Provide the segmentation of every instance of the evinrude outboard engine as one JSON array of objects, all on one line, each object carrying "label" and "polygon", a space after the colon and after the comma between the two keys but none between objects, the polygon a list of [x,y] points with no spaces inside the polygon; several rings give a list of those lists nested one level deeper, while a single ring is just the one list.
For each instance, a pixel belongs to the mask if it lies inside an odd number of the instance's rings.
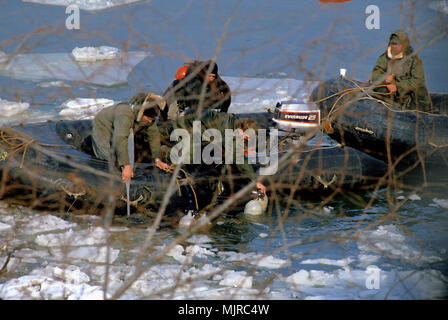
[{"label": "evinrude outboard engine", "polygon": [[284,101],[277,103],[275,108],[273,121],[276,122],[279,131],[286,131],[286,133],[303,135],[312,130],[316,130],[320,125],[320,109],[313,102],[299,101]]}]

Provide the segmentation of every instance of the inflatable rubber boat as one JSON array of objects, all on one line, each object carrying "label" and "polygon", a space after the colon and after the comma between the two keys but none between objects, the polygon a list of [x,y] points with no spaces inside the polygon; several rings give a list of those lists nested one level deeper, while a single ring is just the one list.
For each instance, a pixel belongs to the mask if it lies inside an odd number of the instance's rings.
[{"label": "inflatable rubber boat", "polygon": [[[118,170],[104,161],[95,158],[92,151],[91,134],[92,125],[90,120],[77,120],[29,124],[0,130],[0,171],[1,177],[0,198],[14,200],[14,202],[38,208],[61,210],[79,213],[96,214],[112,209],[122,213],[126,213],[127,195]],[[332,191],[342,189],[352,189],[379,183],[387,172],[387,167],[385,163],[355,149],[335,144],[320,144],[308,145],[288,135],[278,137],[279,145],[275,155],[279,160],[277,169],[264,176],[263,183],[268,186],[268,192]],[[230,166],[220,164],[202,165],[184,165],[175,179],[175,189],[169,200],[167,214],[184,213],[189,210],[199,211],[233,196],[235,192],[246,186],[249,180],[235,171],[230,174],[225,169]],[[159,169],[142,159],[135,167],[134,176],[131,183],[129,199],[134,210],[158,209],[168,189],[173,174]],[[243,114],[238,116],[256,118],[258,123],[267,126],[275,125],[271,114],[267,113]],[[259,170],[267,166],[256,162],[254,169]],[[247,159],[260,154],[246,154]],[[136,134],[136,146],[139,140]]]},{"label": "inflatable rubber boat", "polygon": [[315,101],[321,112],[323,125],[326,131],[332,138],[345,145],[350,146],[384,161],[401,172],[417,169],[424,172],[425,176],[431,173],[437,178],[448,178],[448,94],[432,93],[431,97],[434,109],[434,113],[404,110],[382,102],[380,98],[366,88],[369,86],[358,81],[341,77],[323,82],[313,90],[310,100]]}]

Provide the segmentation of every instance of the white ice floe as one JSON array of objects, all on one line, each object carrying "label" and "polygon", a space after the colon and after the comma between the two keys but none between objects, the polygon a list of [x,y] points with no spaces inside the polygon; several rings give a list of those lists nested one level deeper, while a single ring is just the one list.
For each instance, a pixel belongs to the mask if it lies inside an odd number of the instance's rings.
[{"label": "white ice floe", "polygon": [[[117,259],[120,253],[120,250],[112,248],[102,247],[97,247],[91,246],[89,247],[82,247],[72,250],[67,253],[67,257],[73,259],[77,259],[86,260],[90,262],[97,263],[108,263],[106,262],[113,263]],[[62,257],[65,257],[65,253],[63,253]]]},{"label": "white ice floe", "polygon": [[308,271],[303,269],[285,278],[285,282],[291,283],[295,285],[306,286],[326,286],[333,282],[333,276],[323,271],[318,270],[314,270]]},{"label": "white ice floe", "polygon": [[316,264],[329,265],[343,267],[348,267],[354,260],[351,258],[346,258],[338,260],[329,259],[323,258],[319,258],[321,259],[308,259],[301,262],[301,264]]},{"label": "white ice floe", "polygon": [[22,0],[25,2],[35,3],[45,5],[54,5],[67,7],[70,5],[76,5],[79,9],[89,11],[103,10],[106,9],[125,5],[140,1],[142,0]]},{"label": "white ice floe", "polygon": [[[421,200],[421,197],[414,193],[415,194],[411,194],[408,198],[408,199],[413,201],[417,200]],[[406,199],[406,197],[402,195],[401,195],[397,197],[397,200],[402,200]]]},{"label": "white ice floe", "polygon": [[369,230],[362,232],[357,243],[360,250],[370,252],[380,253],[390,258],[401,259],[416,262],[437,262],[442,261],[442,257],[432,256],[426,256],[422,248],[413,248],[409,243],[409,239],[401,232],[397,226],[393,225],[387,225],[381,226],[374,230]]},{"label": "white ice floe", "polygon": [[150,55],[150,52],[136,51],[122,52],[118,59],[113,59],[101,60],[93,62],[79,62],[74,59],[72,53],[38,53],[18,54],[11,57],[8,63],[0,64],[0,75],[6,76],[22,80],[40,81],[45,80],[53,81],[60,80],[89,83],[110,86],[126,83],[129,74],[137,64]]},{"label": "white ice floe", "polygon": [[56,81],[45,81],[38,84],[37,85],[38,87],[43,88],[54,88],[52,87],[67,88],[71,86],[67,84],[62,81],[58,80]]},{"label": "white ice floe", "polygon": [[131,230],[127,227],[120,227],[116,226],[118,227],[110,227],[109,230],[111,232],[125,232]]},{"label": "white ice floe", "polygon": [[179,245],[176,245],[169,251],[168,252],[166,255],[171,257],[180,262],[180,263],[184,263],[184,262],[187,257],[184,255],[183,254],[185,250],[184,250],[183,246]]},{"label": "white ice floe", "polygon": [[420,196],[416,194],[413,194],[408,198],[413,201],[420,200],[421,200],[421,197]]},{"label": "white ice floe", "polygon": [[327,272],[319,270],[302,270],[283,278],[283,281],[290,284],[293,288],[310,298],[341,299],[431,299],[443,297],[446,293],[446,277],[439,271],[434,270],[412,271],[387,271],[378,269],[378,276],[375,280],[375,287],[369,286],[371,273],[366,270],[337,270],[333,272]]},{"label": "white ice floe", "polygon": [[13,226],[12,225],[0,222],[0,232],[5,232],[11,230],[12,230]]},{"label": "white ice floe", "polygon": [[277,102],[288,100],[304,100],[308,98],[314,88],[318,83],[314,81],[307,81],[292,79],[276,79],[233,77],[222,77],[229,86],[232,92],[232,103],[228,111],[234,113],[257,112],[264,112],[266,108],[275,106]]},{"label": "white ice floe", "polygon": [[71,223],[64,220],[55,216],[48,214],[44,215],[40,215],[34,216],[30,220],[26,222],[22,228],[22,231],[27,234],[35,234],[53,231],[59,230],[63,230],[72,228],[76,227],[77,223]]},{"label": "white ice floe", "polygon": [[253,277],[252,276],[248,276],[246,271],[240,271],[226,270],[223,274],[223,278],[219,283],[219,285],[224,286],[234,287],[245,288],[252,288],[253,281]]},{"label": "white ice floe", "polygon": [[205,258],[207,256],[215,256],[215,253],[211,251],[206,248],[196,245],[191,245],[193,246],[188,246],[185,250],[188,255],[196,256],[201,258]]},{"label": "white ice floe", "polygon": [[[4,117],[9,117],[23,113],[26,110],[30,107],[29,103],[23,102],[13,102],[5,100],[0,98],[0,114]],[[0,68],[1,70],[1,65]]]},{"label": "white ice floe", "polygon": [[205,235],[196,234],[194,235],[193,235],[187,239],[188,242],[197,244],[201,244],[210,243],[214,241],[209,237]]},{"label": "white ice floe", "polygon": [[441,199],[435,198],[434,197],[433,202],[436,204],[440,207],[447,209],[448,209],[448,199]]},{"label": "white ice floe", "polygon": [[94,62],[99,60],[103,60],[116,59],[120,57],[121,53],[119,49],[114,47],[104,46],[98,47],[80,47],[82,48],[77,47],[72,50],[72,54],[75,60],[81,62]]},{"label": "white ice floe", "polygon": [[78,300],[83,299],[90,300],[103,299],[103,290],[98,286],[92,286],[83,282],[79,283],[68,283],[64,281],[60,281],[50,276],[44,275],[42,271],[38,271],[34,274],[28,275],[13,279],[3,284],[0,284],[0,298],[6,300],[10,299],[15,300],[44,299],[49,300],[59,299]]},{"label": "white ice floe", "polygon": [[268,256],[261,256],[253,260],[252,260],[251,264],[261,267],[272,269],[275,269],[282,268],[290,264],[290,261],[276,258],[270,255]]},{"label": "white ice floe", "polygon": [[57,266],[53,268],[53,276],[67,283],[77,284],[86,283],[90,281],[90,277],[85,273],[81,271],[81,269],[77,266],[69,265],[69,266],[62,268]]},{"label": "white ice floe", "polygon": [[445,14],[448,14],[448,1],[446,0],[442,0],[438,1],[433,1],[429,4],[429,8]]},{"label": "white ice floe", "polygon": [[247,253],[247,254],[228,251],[226,252],[219,252],[218,255],[228,262],[243,262],[251,264],[260,267],[271,269],[275,269],[282,268],[290,264],[290,261],[273,257],[272,255],[266,255],[254,253]]},{"label": "white ice floe", "polygon": [[61,105],[62,110],[58,114],[65,119],[89,119],[94,118],[95,115],[103,109],[110,106],[114,105],[116,101],[102,98],[95,99],[87,98],[77,98],[73,100],[69,100],[65,102]]},{"label": "white ice floe", "polygon": [[0,64],[6,62],[8,59],[8,55],[2,51],[0,51]]},{"label": "white ice floe", "polygon": [[47,252],[49,251],[41,250],[37,250],[29,248],[22,248],[24,249],[17,250],[14,252],[14,256],[22,259],[22,261],[32,261],[37,259],[35,258],[44,259],[51,257],[49,256],[51,255]]},{"label": "white ice floe", "polygon": [[106,243],[107,239],[107,231],[103,228],[97,227],[87,229],[75,232],[73,229],[68,230],[67,232],[55,234],[50,234],[38,235],[35,240],[36,244],[46,247],[67,246],[84,246],[101,245]]}]

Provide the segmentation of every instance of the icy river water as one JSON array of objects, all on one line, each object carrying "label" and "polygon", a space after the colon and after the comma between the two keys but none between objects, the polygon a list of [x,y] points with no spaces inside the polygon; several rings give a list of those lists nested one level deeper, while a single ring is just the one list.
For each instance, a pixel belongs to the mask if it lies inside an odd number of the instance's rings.
[{"label": "icy river water", "polygon": [[[385,187],[376,191],[344,192],[322,203],[319,197],[303,198],[287,210],[284,202],[264,215],[252,219],[242,213],[222,216],[211,225],[178,243],[176,239],[186,231],[176,226],[158,228],[146,252],[140,252],[151,231],[151,221],[137,214],[130,221],[117,216],[110,227],[105,227],[101,218],[94,216],[75,216],[62,212],[47,213],[0,202],[0,299],[101,299],[108,298],[133,299],[442,299],[448,297],[448,179],[425,186],[417,177],[409,177],[404,184]],[[74,1],[42,1],[8,1],[0,3],[0,51],[12,57],[7,65],[0,63],[0,125],[6,125],[49,120],[90,118],[102,108],[117,101],[126,100],[137,92],[150,90],[160,94],[171,81],[176,70],[186,59],[205,59],[217,54],[220,72],[233,91],[230,112],[257,112],[285,99],[307,97],[318,81],[338,74],[340,68],[346,68],[350,77],[367,80],[377,57],[384,51],[389,33],[400,28],[409,29],[424,64],[428,87],[431,92],[448,92],[447,37],[436,38],[446,30],[447,1],[418,1],[415,9],[400,5],[406,1],[373,1],[381,11],[380,29],[366,29],[366,8],[372,1],[358,1],[325,5],[317,1],[155,1],[78,1],[95,5],[80,8],[80,30],[68,30],[66,7]],[[74,48],[108,46],[107,54],[115,54],[114,47],[129,53],[122,58],[77,64],[71,55]],[[143,267],[141,275],[127,286],[140,260]],[[101,4],[121,4],[103,9]]]}]

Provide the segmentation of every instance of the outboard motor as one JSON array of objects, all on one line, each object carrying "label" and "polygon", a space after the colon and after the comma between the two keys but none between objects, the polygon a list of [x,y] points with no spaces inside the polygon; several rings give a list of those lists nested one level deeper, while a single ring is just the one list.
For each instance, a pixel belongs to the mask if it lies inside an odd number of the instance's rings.
[{"label": "outboard motor", "polygon": [[277,103],[275,108],[273,121],[277,124],[277,128],[280,131],[284,131],[288,134],[297,134],[302,135],[313,129],[319,128],[320,124],[320,109],[313,102],[299,101],[284,101]]}]

